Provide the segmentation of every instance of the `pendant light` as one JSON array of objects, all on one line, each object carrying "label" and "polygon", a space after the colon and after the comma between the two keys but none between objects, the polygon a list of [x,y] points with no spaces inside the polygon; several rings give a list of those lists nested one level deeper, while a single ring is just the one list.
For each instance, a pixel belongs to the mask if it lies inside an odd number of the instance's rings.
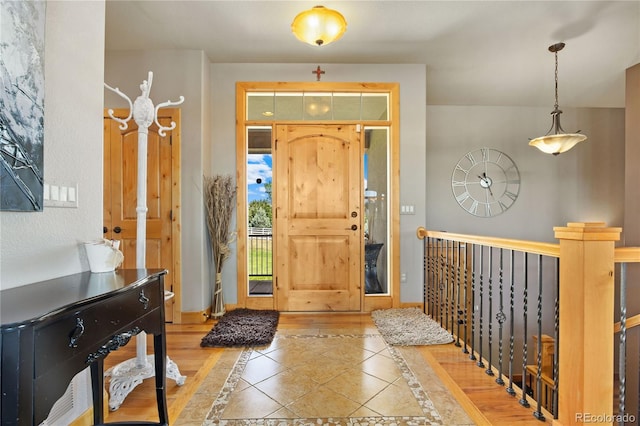
[{"label": "pendant light", "polygon": [[294,19],[291,25],[291,30],[296,37],[303,42],[313,45],[321,46],[326,45],[341,38],[346,30],[347,23],[343,15],[336,11],[322,6],[316,6],[311,9],[299,13]]},{"label": "pendant light", "polygon": [[545,153],[556,155],[567,151],[577,144],[587,139],[586,135],[579,133],[580,129],[575,133],[565,133],[560,123],[560,114],[563,112],[559,109],[558,98],[558,52],[565,48],[565,43],[559,43],[549,46],[549,51],[555,54],[555,105],[554,109],[551,113],[552,117],[552,126],[546,135],[530,140],[529,145],[533,146]]}]

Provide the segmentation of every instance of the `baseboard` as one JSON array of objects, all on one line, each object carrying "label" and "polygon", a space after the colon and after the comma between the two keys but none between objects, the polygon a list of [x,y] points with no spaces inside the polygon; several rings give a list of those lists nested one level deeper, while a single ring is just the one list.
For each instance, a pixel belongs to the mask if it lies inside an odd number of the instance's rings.
[{"label": "baseboard", "polygon": [[[182,312],[180,316],[180,324],[199,324],[205,322],[211,318],[211,307],[207,307],[204,311]],[[225,304],[225,311],[237,309],[237,304]]]},{"label": "baseboard", "polygon": [[185,312],[181,312],[180,319],[180,324],[198,324],[203,323],[207,321],[210,315],[211,310],[212,309],[208,308],[203,311]]},{"label": "baseboard", "polygon": [[[211,318],[211,307],[207,307],[204,311],[182,312],[180,316],[180,324],[199,324],[205,322]],[[400,306],[402,308],[418,308],[423,310],[424,304],[420,302],[411,302],[407,303],[401,303]],[[230,311],[238,308],[239,306],[236,304],[225,304],[225,311]]]},{"label": "baseboard", "polygon": [[401,303],[400,306],[402,308],[418,308],[424,311],[424,304],[420,302],[411,302],[407,303]]}]

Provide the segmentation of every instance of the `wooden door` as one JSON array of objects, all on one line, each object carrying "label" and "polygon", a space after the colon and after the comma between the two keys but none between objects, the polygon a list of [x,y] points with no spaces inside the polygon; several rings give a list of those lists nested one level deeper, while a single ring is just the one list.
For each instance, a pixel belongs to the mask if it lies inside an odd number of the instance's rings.
[{"label": "wooden door", "polygon": [[363,236],[361,228],[362,217],[361,135],[357,125],[321,124],[289,124],[276,126],[275,206],[276,240],[276,301],[278,309],[284,311],[360,311],[362,292],[362,256]]},{"label": "wooden door", "polygon": [[[124,255],[123,268],[136,268],[137,182],[138,128],[134,121],[130,119],[127,130],[121,130],[118,123],[105,114],[104,119],[104,231],[104,237],[121,241],[120,249]],[[165,268],[170,271],[165,277],[165,290],[174,291],[174,281],[179,278],[175,269],[172,218],[172,186],[175,179],[171,176],[175,171],[172,165],[172,132],[168,132],[164,137],[159,135],[157,127],[154,123],[149,129],[148,138],[147,183],[146,268]],[[158,111],[160,124],[170,127],[171,121],[178,122],[177,110]],[[173,307],[176,297],[166,302],[165,316],[168,322],[173,321]],[[117,117],[126,117],[129,112],[124,110],[113,113]]]}]

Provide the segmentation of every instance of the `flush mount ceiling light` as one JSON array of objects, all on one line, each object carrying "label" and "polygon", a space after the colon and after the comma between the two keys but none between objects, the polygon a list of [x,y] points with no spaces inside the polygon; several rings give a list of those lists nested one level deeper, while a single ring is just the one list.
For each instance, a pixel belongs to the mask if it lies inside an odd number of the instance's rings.
[{"label": "flush mount ceiling light", "polygon": [[565,43],[557,43],[549,47],[549,51],[555,53],[555,105],[554,109],[551,113],[552,117],[552,125],[547,135],[530,140],[529,145],[534,146],[545,153],[556,155],[567,151],[580,142],[585,141],[587,136],[579,133],[580,129],[575,133],[566,133],[563,129],[560,123],[560,114],[563,112],[559,109],[558,100],[558,52],[565,47]]},{"label": "flush mount ceiling light", "polygon": [[299,40],[312,45],[322,46],[328,44],[341,38],[346,30],[347,23],[343,15],[336,11],[322,6],[316,6],[311,9],[302,12],[297,15],[292,22],[291,29],[293,33]]}]

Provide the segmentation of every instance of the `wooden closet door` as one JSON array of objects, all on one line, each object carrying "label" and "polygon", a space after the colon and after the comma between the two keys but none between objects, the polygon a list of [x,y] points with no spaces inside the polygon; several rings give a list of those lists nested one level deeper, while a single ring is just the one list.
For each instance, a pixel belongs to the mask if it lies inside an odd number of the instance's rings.
[{"label": "wooden closet door", "polygon": [[[105,114],[104,123],[105,134],[104,157],[104,227],[107,231],[103,237],[121,241],[120,249],[124,255],[123,268],[136,268],[137,186],[138,127],[133,120],[129,121],[127,130],[121,130],[118,123]],[[172,139],[171,132],[167,132],[166,136],[160,136],[154,123],[148,131],[147,182],[146,268],[165,268],[170,271],[165,277],[165,289],[171,291],[175,280],[172,226]],[[177,120],[168,109],[166,113],[160,110],[159,122],[164,126],[169,126],[171,122]],[[168,322],[173,321],[173,306],[175,298],[167,302],[165,315]],[[117,117],[126,117],[128,111],[117,111],[113,114]]]}]

